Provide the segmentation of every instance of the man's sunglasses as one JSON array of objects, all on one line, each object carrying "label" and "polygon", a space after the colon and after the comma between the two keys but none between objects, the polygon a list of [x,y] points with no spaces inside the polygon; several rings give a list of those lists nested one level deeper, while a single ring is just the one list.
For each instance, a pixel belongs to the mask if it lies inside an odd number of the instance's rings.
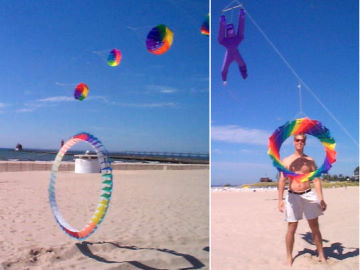
[{"label": "man's sunglasses", "polygon": [[305,143],[305,140],[303,139],[295,139],[295,142],[301,142]]}]

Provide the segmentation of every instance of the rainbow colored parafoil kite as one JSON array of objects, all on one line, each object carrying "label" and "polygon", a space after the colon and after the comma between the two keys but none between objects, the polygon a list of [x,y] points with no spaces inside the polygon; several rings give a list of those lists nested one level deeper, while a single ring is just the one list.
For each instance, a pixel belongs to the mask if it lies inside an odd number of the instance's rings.
[{"label": "rainbow colored parafoil kite", "polygon": [[79,83],[75,89],[74,94],[75,99],[82,100],[86,98],[88,94],[89,88],[85,83],[80,83],[80,85]]},{"label": "rainbow colored parafoil kite", "polygon": [[169,50],[173,42],[173,38],[174,34],[173,33],[166,25],[162,24],[155,27],[151,30],[147,36],[146,43],[146,47],[149,52],[153,54],[159,55],[164,53]]},{"label": "rainbow colored parafoil kite", "polygon": [[200,30],[201,34],[208,36],[209,36],[209,14],[208,14],[205,20],[201,26],[201,29]]},{"label": "rainbow colored parafoil kite", "polygon": [[[269,139],[268,153],[278,171],[283,173],[285,177],[288,177],[298,182],[303,182],[314,179],[321,176],[322,172],[326,174],[336,160],[335,141],[331,136],[329,130],[316,120],[312,120],[306,117],[289,122],[275,130]],[[310,173],[302,174],[295,173],[287,169],[282,163],[280,159],[280,148],[283,142],[289,137],[293,135],[301,134],[304,133],[317,137],[324,146],[326,154],[324,162],[318,169]]]},{"label": "rainbow colored parafoil kite", "polygon": [[107,61],[108,65],[111,66],[118,66],[120,63],[122,55],[120,51],[121,50],[115,49],[113,49],[109,54]]},{"label": "rainbow colored parafoil kite", "polygon": [[[79,133],[68,140],[60,149],[54,161],[51,171],[50,178],[50,182],[48,190],[50,206],[56,221],[62,230],[67,234],[73,238],[80,240],[86,239],[88,237],[96,230],[103,220],[108,209],[112,193],[113,180],[111,164],[107,157],[107,152],[101,142],[95,137],[87,133]],[[91,145],[97,153],[99,164],[100,162],[102,188],[101,190],[100,199],[95,212],[88,223],[80,230],[74,228],[66,222],[58,208],[56,200],[55,188],[56,184],[57,173],[63,157],[70,148],[81,141],[83,141]]]}]

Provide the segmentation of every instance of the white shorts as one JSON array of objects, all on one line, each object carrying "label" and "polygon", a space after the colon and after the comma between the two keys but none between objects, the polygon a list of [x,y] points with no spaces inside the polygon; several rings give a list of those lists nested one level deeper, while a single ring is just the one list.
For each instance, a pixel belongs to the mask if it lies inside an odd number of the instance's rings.
[{"label": "white shorts", "polygon": [[292,193],[288,193],[285,199],[285,210],[286,208],[285,214],[286,218],[284,219],[288,222],[296,222],[302,219],[304,214],[307,220],[313,219],[323,214],[318,197],[314,191],[311,191],[300,195]]}]

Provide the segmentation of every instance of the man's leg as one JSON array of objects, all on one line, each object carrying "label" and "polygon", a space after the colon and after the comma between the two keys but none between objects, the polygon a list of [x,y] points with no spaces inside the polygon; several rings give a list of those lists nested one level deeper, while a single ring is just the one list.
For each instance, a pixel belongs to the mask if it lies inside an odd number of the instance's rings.
[{"label": "man's leg", "polygon": [[326,262],[326,260],[323,249],[321,232],[320,231],[319,227],[318,218],[314,218],[316,219],[312,219],[308,220],[309,225],[312,232],[312,236],[318,252],[319,260],[323,262]]},{"label": "man's leg", "polygon": [[234,56],[237,63],[238,63],[238,67],[243,78],[244,79],[246,79],[248,75],[247,72],[247,68],[245,63],[239,52],[237,50],[237,52]]},{"label": "man's leg", "polygon": [[226,52],[224,58],[224,60],[221,72],[223,82],[224,82],[225,85],[227,80],[227,75],[229,67],[232,61],[233,61],[231,57],[228,53],[229,52]]},{"label": "man's leg", "polygon": [[290,266],[292,265],[293,259],[292,255],[294,242],[294,238],[298,223],[299,222],[288,222],[288,228],[286,236],[286,241],[287,259],[287,265]]}]

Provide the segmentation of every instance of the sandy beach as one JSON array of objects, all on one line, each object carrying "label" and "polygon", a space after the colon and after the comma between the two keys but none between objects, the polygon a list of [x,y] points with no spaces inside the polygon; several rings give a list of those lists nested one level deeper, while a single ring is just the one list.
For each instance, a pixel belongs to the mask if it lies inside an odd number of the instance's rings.
[{"label": "sandy beach", "polygon": [[284,214],[277,210],[277,190],[242,191],[213,189],[211,193],[212,200],[211,219],[211,246],[212,250],[211,265],[211,270],[246,269],[267,270],[276,269],[327,269],[346,270],[359,269],[359,192],[358,187],[349,187],[347,188],[340,188],[324,189],[324,194],[328,207],[324,215],[319,218],[320,227],[323,238],[324,251],[328,258],[328,266],[321,264],[317,261],[316,254],[310,231],[306,220],[300,221],[297,229],[293,254],[295,258],[292,268],[284,267],[285,257],[285,235],[287,224],[284,219]]},{"label": "sandy beach", "polygon": [[[203,269],[209,269],[209,249],[208,170],[140,170],[114,171],[114,187],[110,207],[104,220],[97,231],[85,241],[76,241],[65,234],[56,223],[49,206],[48,197],[49,171],[1,172],[0,177],[0,265],[3,269]],[[88,222],[98,202],[101,184],[98,174],[77,174],[67,171],[58,174],[56,190],[58,205],[65,219],[74,227],[80,229]]]}]

